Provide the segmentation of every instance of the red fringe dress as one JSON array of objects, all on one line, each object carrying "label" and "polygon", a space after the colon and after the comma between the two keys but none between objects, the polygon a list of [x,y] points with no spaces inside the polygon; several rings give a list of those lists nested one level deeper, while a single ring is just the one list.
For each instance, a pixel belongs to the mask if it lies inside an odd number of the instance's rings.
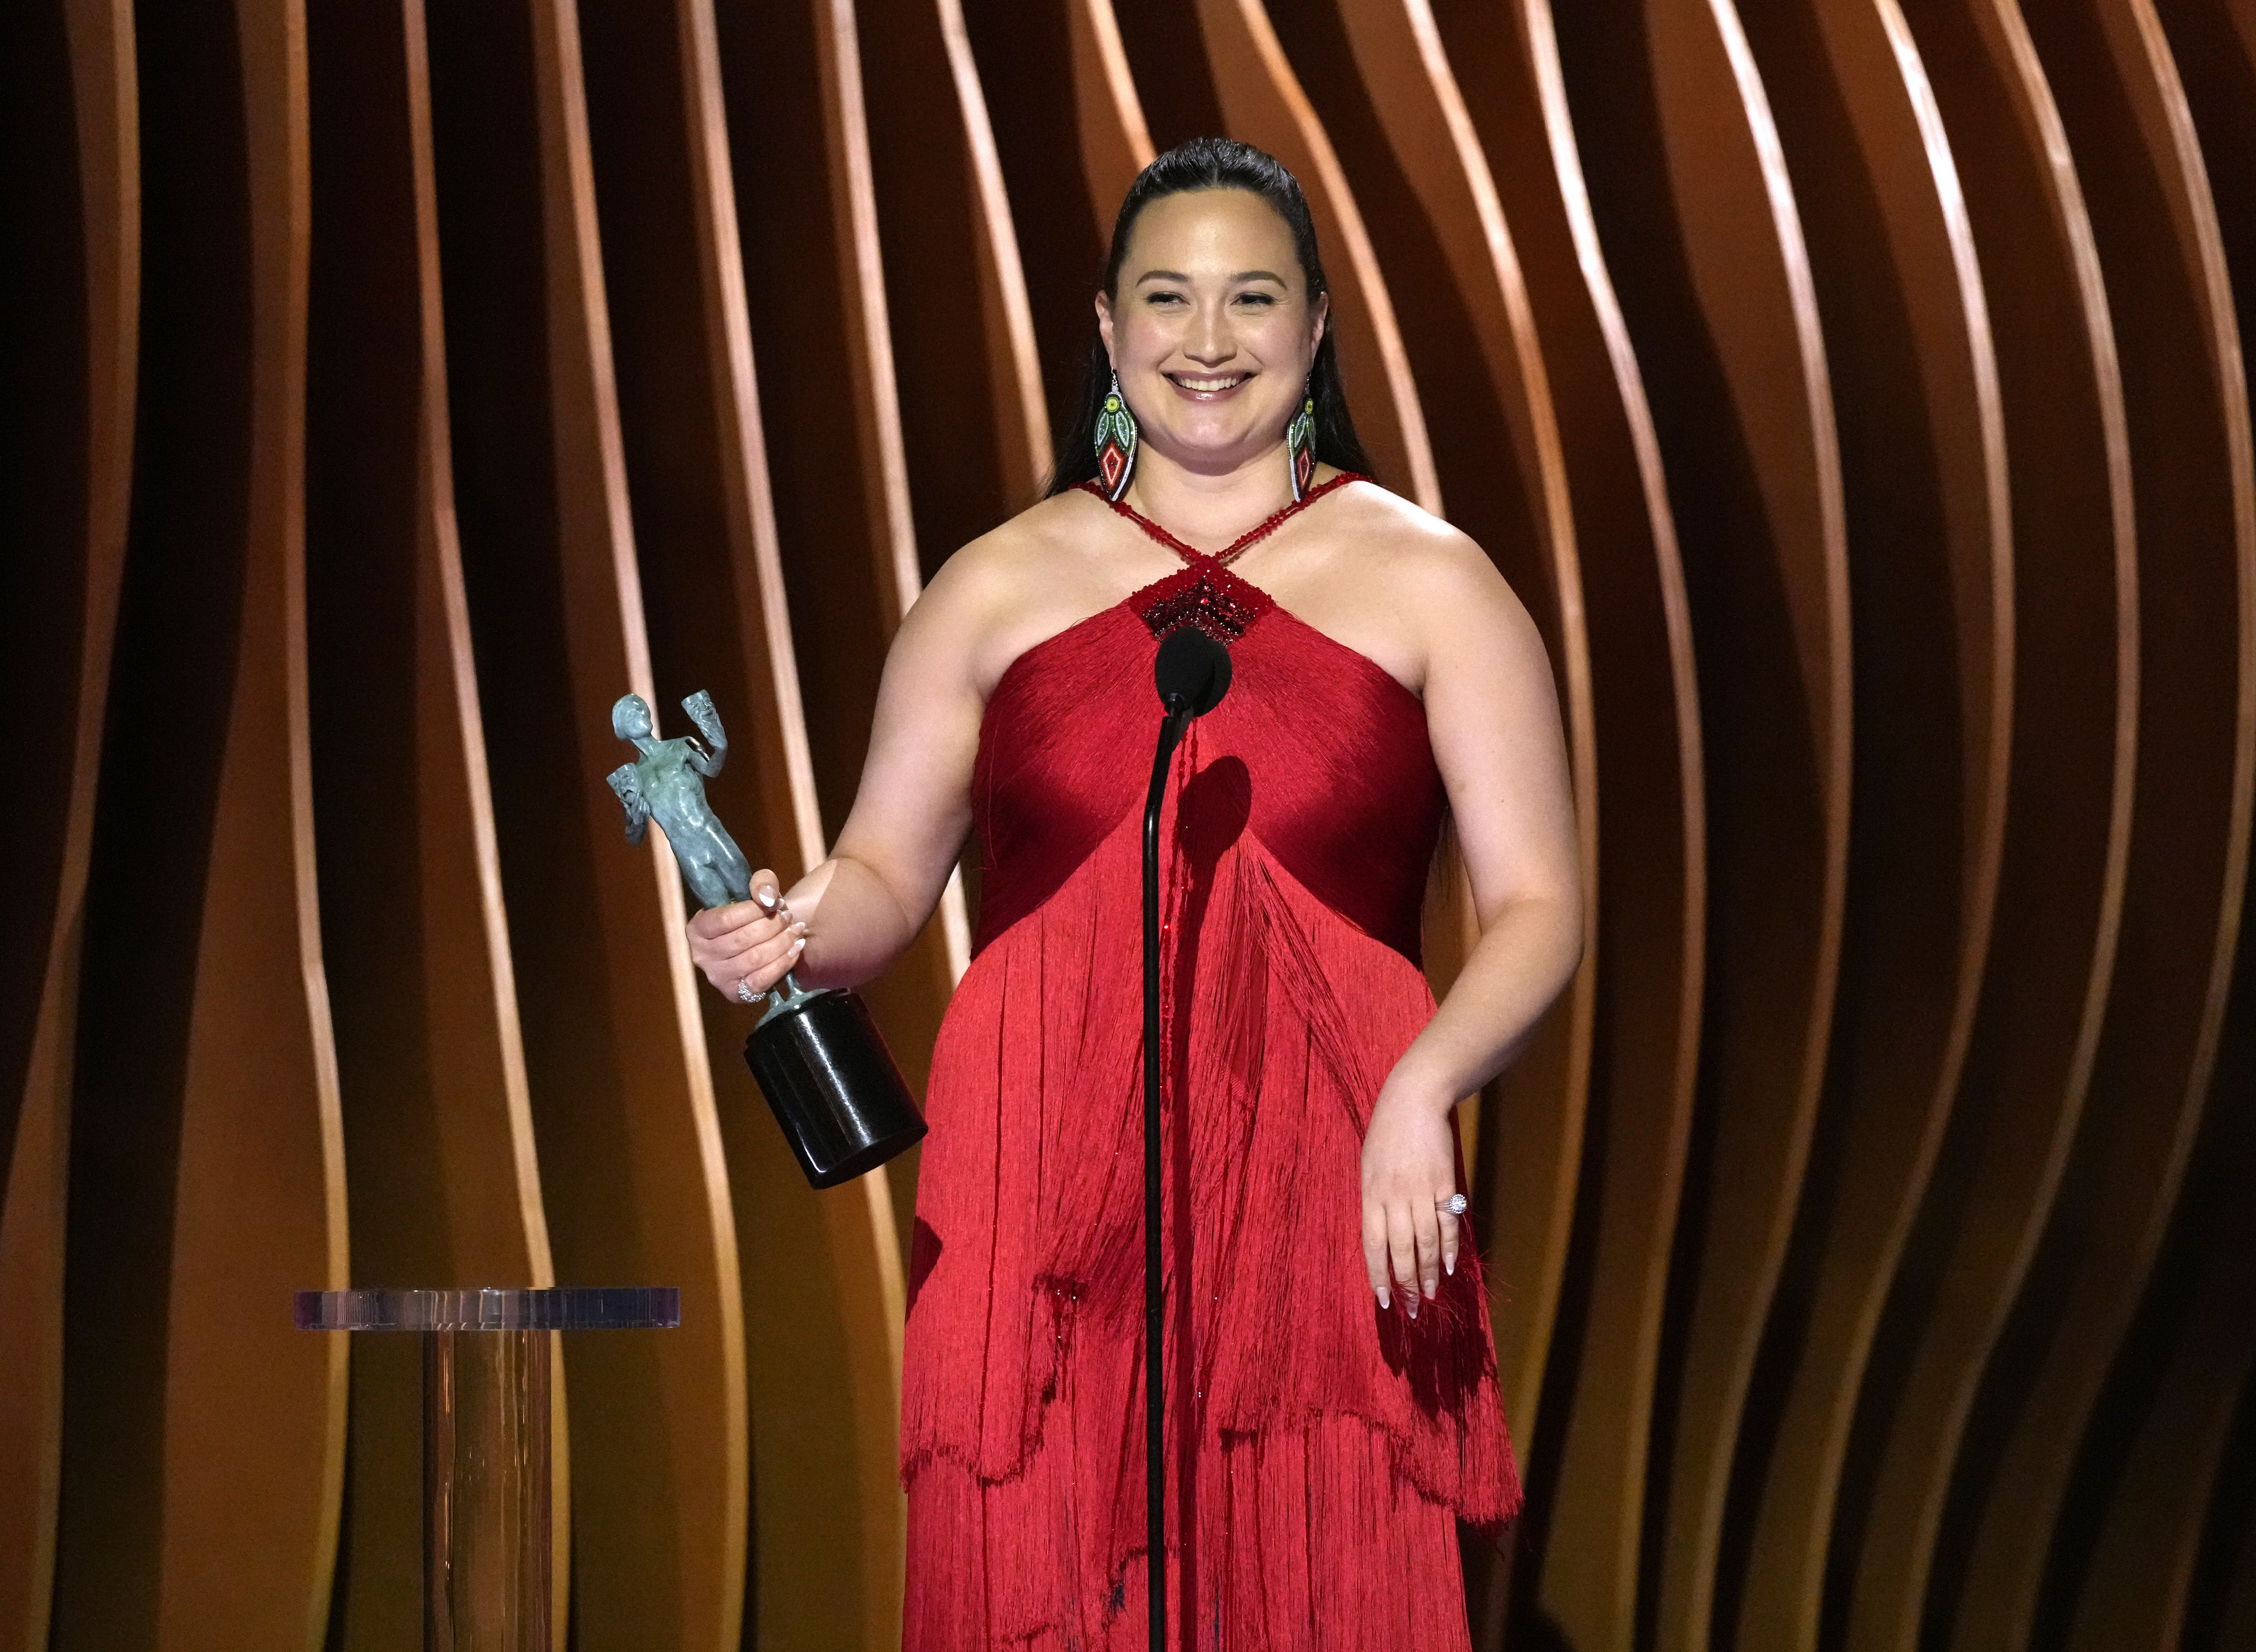
[{"label": "red fringe dress", "polygon": [[1382,1081],[1435,1008],[1418,960],[1421,898],[1446,801],[1418,700],[1374,663],[1298,620],[1227,568],[1220,558],[1176,544],[1187,568],[1029,650],[1007,669],[984,710],[973,800],[986,857],[976,954],[947,1011],[930,1076],[906,1324],[901,1447],[909,1516],[904,1647],[913,1652],[1089,1652],[1146,1648],[1139,830],[1159,715],[1152,670],[1160,636],[1194,623],[1231,646],[1234,683],[1176,752],[1162,820],[1165,1230],[1170,1645],[1233,1652],[1442,1652],[1468,1646],[1455,1522],[1508,1520],[1520,1494],[1498,1396],[1484,1295],[1471,1246],[1416,1320],[1375,1305],[1360,1246],[1360,1139]]}]

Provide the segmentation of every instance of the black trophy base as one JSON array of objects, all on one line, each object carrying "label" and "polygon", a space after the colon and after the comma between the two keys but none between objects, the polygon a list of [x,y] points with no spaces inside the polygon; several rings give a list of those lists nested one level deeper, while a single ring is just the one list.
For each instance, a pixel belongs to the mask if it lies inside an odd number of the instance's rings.
[{"label": "black trophy base", "polygon": [[747,1040],[744,1055],[811,1185],[829,1188],[874,1169],[921,1139],[927,1129],[865,1006],[855,993],[834,990],[814,992],[786,1004],[765,1018]]}]

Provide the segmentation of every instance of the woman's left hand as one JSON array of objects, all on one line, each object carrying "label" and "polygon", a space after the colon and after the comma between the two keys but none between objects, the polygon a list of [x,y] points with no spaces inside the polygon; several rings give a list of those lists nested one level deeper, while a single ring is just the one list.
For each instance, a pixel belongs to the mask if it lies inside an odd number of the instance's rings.
[{"label": "woman's left hand", "polygon": [[1455,1140],[1449,1118],[1454,1101],[1419,1094],[1409,1085],[1391,1077],[1375,1104],[1362,1148],[1363,1244],[1370,1282],[1382,1308],[1390,1305],[1393,1285],[1403,1288],[1406,1310],[1415,1318],[1421,1297],[1433,1299],[1444,1270],[1452,1273],[1458,1253],[1459,1221],[1444,1208],[1456,1191]]}]

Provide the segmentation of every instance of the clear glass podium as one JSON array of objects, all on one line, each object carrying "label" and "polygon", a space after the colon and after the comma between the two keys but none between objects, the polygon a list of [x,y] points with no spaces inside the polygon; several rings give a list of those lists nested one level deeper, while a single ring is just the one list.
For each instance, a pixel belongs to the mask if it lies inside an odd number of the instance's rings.
[{"label": "clear glass podium", "polygon": [[423,1334],[425,1647],[427,1652],[551,1652],[551,1331],[664,1329],[680,1323],[677,1288],[624,1288],[368,1289],[297,1293],[293,1319],[301,1331],[414,1331]]}]

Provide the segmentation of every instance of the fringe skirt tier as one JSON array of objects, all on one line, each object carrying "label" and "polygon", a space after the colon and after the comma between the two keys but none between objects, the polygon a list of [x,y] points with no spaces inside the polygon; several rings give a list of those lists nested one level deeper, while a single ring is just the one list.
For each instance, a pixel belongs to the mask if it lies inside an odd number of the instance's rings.
[{"label": "fringe skirt tier", "polygon": [[[1228,805],[1199,799],[1202,773],[1194,724],[1163,825],[1174,858],[1166,882],[1164,1130],[1171,1643],[1187,1652],[1313,1652],[1467,1645],[1456,1522],[1498,1525],[1517,1512],[1520,1492],[1498,1399],[1482,1270],[1472,1247],[1417,1320],[1374,1303],[1360,1243],[1360,1148],[1371,1107],[1387,1073],[1433,1012],[1418,964],[1311,892]],[[911,1652],[1086,1652],[1146,1647],[1139,822],[1132,814],[979,952],[956,992],[935,1050],[910,1279],[901,1443],[909,1507],[906,1648]]]}]

